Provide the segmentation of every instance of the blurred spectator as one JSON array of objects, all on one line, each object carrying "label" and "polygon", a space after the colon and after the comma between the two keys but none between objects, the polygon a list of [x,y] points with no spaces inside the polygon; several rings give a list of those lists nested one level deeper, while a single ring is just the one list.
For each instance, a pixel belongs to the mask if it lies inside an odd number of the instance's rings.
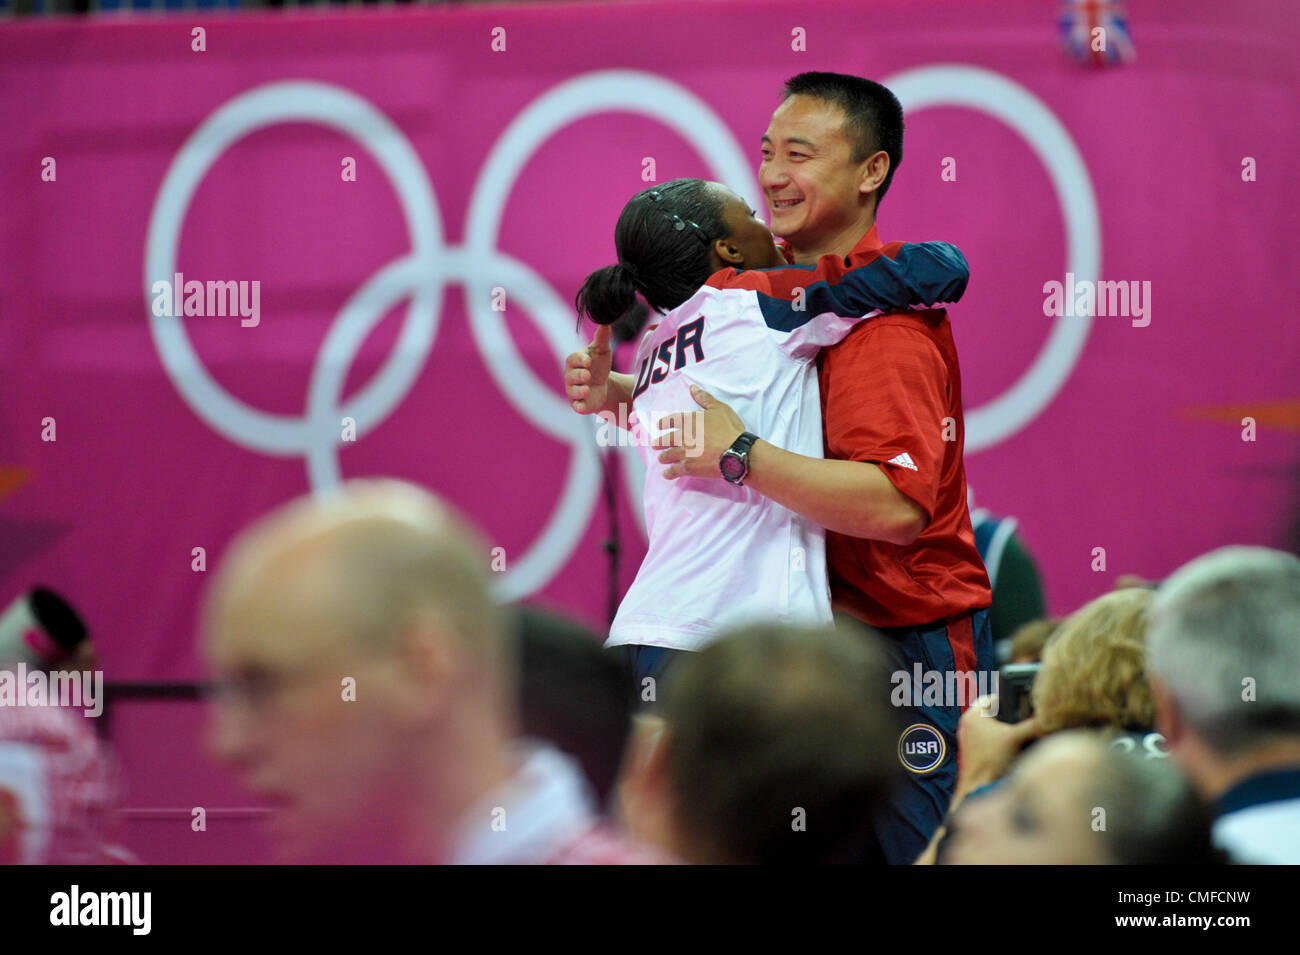
[{"label": "blurred spectator", "polygon": [[897,712],[877,688],[890,685],[882,653],[862,630],[815,630],[769,626],[740,629],[680,661],[664,696],[659,717],[644,717],[622,796],[627,823],[635,833],[687,861],[708,864],[883,862],[873,831],[874,813],[902,771],[895,750],[900,731]]},{"label": "blurred spectator", "polygon": [[1013,517],[998,517],[987,509],[975,507],[973,491],[968,484],[967,498],[976,545],[987,572],[993,592],[990,616],[993,637],[999,660],[1008,659],[1009,639],[1024,624],[1042,618],[1046,613],[1046,600],[1040,573],[1018,530],[1018,521]]},{"label": "blurred spectator", "polygon": [[602,637],[566,617],[527,606],[519,609],[520,628],[522,735],[546,741],[578,760],[602,807],[607,809],[631,730],[634,705],[628,689],[633,679],[625,657],[602,650]]},{"label": "blurred spectator", "polygon": [[1045,644],[1060,626],[1061,620],[1057,618],[1044,618],[1025,623],[1018,627],[1011,636],[1008,662],[1017,664],[1040,662]]},{"label": "blurred spectator", "polygon": [[0,864],[56,864],[99,865],[137,862],[133,855],[114,842],[122,821],[117,812],[121,793],[118,765],[81,712],[57,706],[27,704],[20,706],[0,705]]},{"label": "blurred spectator", "polygon": [[[0,615],[0,680],[22,693],[29,690],[28,680],[37,671],[51,679],[49,695],[39,702],[24,700],[20,706],[0,693],[0,864],[63,864],[96,865],[138,862],[130,852],[115,843],[122,821],[118,811],[122,789],[120,771],[112,752],[94,731],[84,709],[60,706],[53,687],[79,671],[89,674],[98,660],[83,619],[62,597],[45,587],[36,587],[15,599]],[[102,677],[100,673],[98,699],[102,711]]]},{"label": "blurred spectator", "polygon": [[1157,724],[1174,759],[1184,768],[1204,797],[1216,803],[1215,841],[1241,862],[1300,864],[1300,558],[1257,546],[1218,549],[1185,565],[1162,584],[1153,607],[1149,651]]},{"label": "blurred spectator", "polygon": [[590,793],[575,762],[547,744],[519,745],[514,619],[491,599],[487,549],[468,525],[437,498],[408,484],[381,481],[351,483],[327,496],[299,499],[259,522],[234,542],[214,582],[205,614],[205,647],[219,687],[211,745],[218,757],[241,771],[248,788],[279,809],[273,819],[282,853],[321,860],[495,863],[615,863],[651,861],[597,821]]},{"label": "blurred spectator", "polygon": [[84,620],[68,601],[47,587],[37,586],[21,594],[0,612],[0,665],[23,662],[29,666],[69,670],[94,668],[98,660]]},{"label": "blurred spectator", "polygon": [[1145,642],[1152,591],[1143,588],[1115,591],[1095,599],[1065,620],[1043,648],[1043,665],[1032,688],[1034,709],[1041,732],[1047,733],[1073,727],[1106,727],[1133,732],[1148,732],[1154,725],[1154,710],[1146,675]]},{"label": "blurred spectator", "polygon": [[979,798],[969,800],[955,813],[940,858],[941,864],[1118,865],[1190,865],[1223,862],[1210,841],[1210,813],[1200,802],[1190,784],[1169,761],[1145,759],[1112,748],[1101,734],[1078,730],[1053,735],[1021,757],[1005,785]]}]

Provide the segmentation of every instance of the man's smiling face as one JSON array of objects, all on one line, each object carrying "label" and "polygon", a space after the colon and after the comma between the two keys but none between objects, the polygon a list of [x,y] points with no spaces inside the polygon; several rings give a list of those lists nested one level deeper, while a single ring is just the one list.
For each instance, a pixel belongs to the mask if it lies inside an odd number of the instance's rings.
[{"label": "man's smiling face", "polygon": [[845,131],[846,116],[842,107],[811,96],[796,95],[788,97],[775,112],[762,142],[760,182],[768,201],[772,232],[786,239],[796,249],[819,245],[820,240],[855,225],[871,195],[860,190],[865,165],[853,161],[853,147]]}]

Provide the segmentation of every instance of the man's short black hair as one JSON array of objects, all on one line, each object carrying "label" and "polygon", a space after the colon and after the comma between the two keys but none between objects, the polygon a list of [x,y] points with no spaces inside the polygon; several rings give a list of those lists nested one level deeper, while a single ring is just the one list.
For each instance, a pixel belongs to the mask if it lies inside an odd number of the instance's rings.
[{"label": "man's short black hair", "polygon": [[827,72],[804,72],[789,79],[782,89],[782,100],[794,95],[810,96],[839,106],[846,115],[845,133],[853,147],[852,163],[861,162],[875,152],[882,150],[888,154],[890,166],[888,173],[876,192],[876,206],[878,210],[903,156],[904,120],[902,107],[896,96],[885,86],[863,77]]},{"label": "man's short black hair", "polygon": [[731,631],[699,651],[682,655],[666,686],[660,713],[668,727],[667,764],[678,835],[696,849],[697,859],[726,864],[818,864],[883,862],[874,830],[875,815],[902,773],[896,752],[903,723],[889,699],[890,673],[878,634],[845,624],[832,631],[760,623]]}]

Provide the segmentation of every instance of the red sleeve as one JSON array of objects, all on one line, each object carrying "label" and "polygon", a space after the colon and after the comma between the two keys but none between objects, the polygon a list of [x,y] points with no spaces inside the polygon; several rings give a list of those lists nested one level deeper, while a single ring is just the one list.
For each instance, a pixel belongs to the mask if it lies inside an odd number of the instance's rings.
[{"label": "red sleeve", "polygon": [[877,463],[897,489],[924,510],[928,522],[934,517],[945,454],[944,419],[948,414],[949,371],[938,347],[922,329],[880,320],[859,330],[826,354],[825,427],[830,458]]}]

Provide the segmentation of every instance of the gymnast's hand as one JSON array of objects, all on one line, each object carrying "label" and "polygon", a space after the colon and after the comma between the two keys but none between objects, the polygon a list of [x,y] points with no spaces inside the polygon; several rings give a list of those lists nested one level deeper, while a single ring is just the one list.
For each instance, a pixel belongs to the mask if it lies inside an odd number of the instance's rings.
[{"label": "gymnast's hand", "polygon": [[574,352],[567,356],[565,364],[565,390],[571,406],[578,414],[593,414],[605,410],[608,397],[608,382],[612,364],[612,351],[610,347],[611,330],[609,326],[598,326],[593,341],[585,349]]},{"label": "gymnast's hand", "polygon": [[695,412],[677,412],[662,418],[656,423],[657,429],[672,429],[654,439],[654,446],[668,449],[660,454],[658,460],[667,466],[662,477],[672,480],[682,476],[721,478],[720,462],[721,456],[745,430],[743,422],[732,408],[696,385],[691,385],[691,392],[696,401],[704,410]]}]

